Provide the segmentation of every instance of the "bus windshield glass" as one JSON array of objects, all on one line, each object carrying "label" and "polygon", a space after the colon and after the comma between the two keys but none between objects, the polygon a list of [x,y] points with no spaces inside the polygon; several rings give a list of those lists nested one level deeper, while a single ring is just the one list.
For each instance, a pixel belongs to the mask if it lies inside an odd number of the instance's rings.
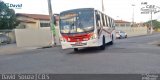
[{"label": "bus windshield glass", "polygon": [[63,33],[80,33],[89,32],[94,30],[94,14],[93,10],[73,10],[65,12],[64,12],[60,14],[60,32]]}]

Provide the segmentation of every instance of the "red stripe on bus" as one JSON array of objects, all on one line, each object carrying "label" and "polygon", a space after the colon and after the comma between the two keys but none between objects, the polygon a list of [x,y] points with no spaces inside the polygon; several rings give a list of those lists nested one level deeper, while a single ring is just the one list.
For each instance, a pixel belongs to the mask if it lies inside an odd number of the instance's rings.
[{"label": "red stripe on bus", "polygon": [[66,42],[72,42],[85,41],[89,40],[90,38],[93,34],[94,33],[89,33],[85,34],[81,34],[67,35],[62,35],[62,37],[66,40],[68,41]]}]

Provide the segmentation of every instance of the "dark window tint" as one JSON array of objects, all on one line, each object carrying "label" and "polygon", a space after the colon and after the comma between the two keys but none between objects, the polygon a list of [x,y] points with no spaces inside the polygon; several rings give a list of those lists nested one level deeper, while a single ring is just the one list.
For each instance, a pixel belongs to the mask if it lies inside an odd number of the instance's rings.
[{"label": "dark window tint", "polygon": [[40,23],[40,27],[50,27],[50,23]]}]

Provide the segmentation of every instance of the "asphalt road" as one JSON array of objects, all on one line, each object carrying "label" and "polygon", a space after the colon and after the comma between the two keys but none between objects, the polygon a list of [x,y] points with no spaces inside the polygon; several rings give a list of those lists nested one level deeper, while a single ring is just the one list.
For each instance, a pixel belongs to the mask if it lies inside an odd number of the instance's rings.
[{"label": "asphalt road", "polygon": [[160,41],[160,34],[155,34],[153,35],[143,36],[127,38],[128,39],[121,39],[116,41],[114,45],[107,45],[105,50],[99,50],[96,48],[92,48],[82,49],[78,52],[75,52],[71,49],[67,50],[63,50],[59,47],[51,48],[39,49],[28,51],[23,52],[15,54],[12,54],[0,55],[0,73],[56,73],[60,74],[69,73],[97,73],[95,74],[104,73],[122,74],[133,73],[160,73],[160,47],[157,47],[159,46],[151,44],[157,41]]}]

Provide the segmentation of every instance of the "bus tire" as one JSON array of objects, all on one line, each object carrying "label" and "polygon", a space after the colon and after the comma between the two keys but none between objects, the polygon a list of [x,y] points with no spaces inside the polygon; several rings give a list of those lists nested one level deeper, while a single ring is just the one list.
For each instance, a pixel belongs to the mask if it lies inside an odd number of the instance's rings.
[{"label": "bus tire", "polygon": [[78,48],[74,48],[74,51],[77,52],[78,50]]},{"label": "bus tire", "polygon": [[120,36],[119,39],[122,39],[124,37]]},{"label": "bus tire", "polygon": [[110,45],[113,45],[114,43],[114,38],[112,34],[112,39],[110,43]]},{"label": "bus tire", "polygon": [[127,35],[125,35],[125,38],[127,38]]},{"label": "bus tire", "polygon": [[102,45],[100,47],[101,50],[105,50],[105,43],[106,45],[105,41],[105,37],[103,37],[102,41]]}]

